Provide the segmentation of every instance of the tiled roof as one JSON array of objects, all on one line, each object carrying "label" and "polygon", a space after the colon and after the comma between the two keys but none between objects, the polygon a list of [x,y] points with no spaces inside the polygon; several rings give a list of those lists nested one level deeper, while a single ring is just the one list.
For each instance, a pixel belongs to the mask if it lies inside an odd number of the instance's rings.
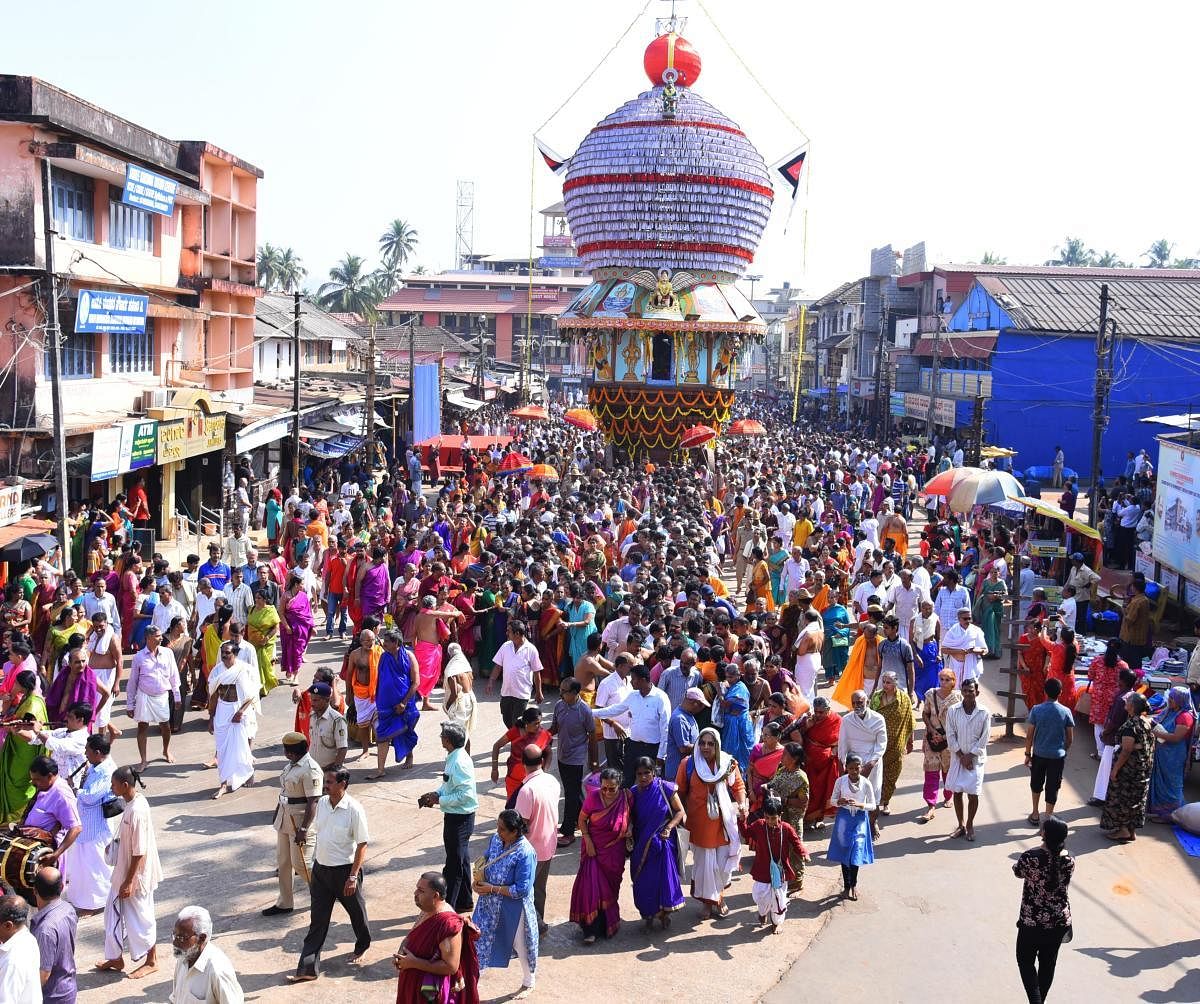
[{"label": "tiled roof", "polygon": [[[413,330],[414,352],[422,354],[436,353],[442,351],[459,354],[476,352],[478,348],[441,326],[430,326],[414,325]],[[409,347],[409,327],[404,324],[389,327],[383,326],[376,328],[376,343],[379,351],[388,354],[396,352],[405,358]]]},{"label": "tiled roof", "polygon": [[942,333],[935,339],[927,336],[921,337],[913,348],[911,354],[920,357],[932,356],[937,354],[944,359],[986,359],[990,357],[998,337],[995,333],[966,335],[955,333]]},{"label": "tiled roof", "polygon": [[[292,337],[294,302],[291,294],[265,293],[255,302],[256,317],[255,330],[256,337]],[[354,341],[360,336],[351,328],[311,301],[301,301],[301,339],[306,341],[342,339]]]},{"label": "tiled roof", "polygon": [[860,278],[845,283],[815,301],[811,304],[810,309],[816,309],[836,303],[847,304],[857,304],[863,302],[862,293],[862,283],[866,280]]},{"label": "tiled roof", "polygon": [[1085,270],[1052,268],[1035,274],[1013,274],[981,276],[976,280],[1010,316],[1017,330],[1094,334],[1098,320],[1101,283],[1108,283],[1110,299],[1109,316],[1116,320],[1121,335],[1168,339],[1200,339],[1200,270]]},{"label": "tiled roof", "polygon": [[[522,314],[531,311],[527,292],[519,288],[509,291],[469,289],[460,290],[443,288],[431,290],[415,288],[404,288],[392,294],[379,307],[380,311],[401,313],[406,312],[465,313],[478,311],[489,314]],[[560,289],[555,299],[533,299],[532,314],[558,316],[571,302],[579,289],[588,283],[581,280],[575,287]],[[505,300],[498,297],[501,291],[509,294]],[[427,298],[426,293],[435,292],[437,297]]]}]

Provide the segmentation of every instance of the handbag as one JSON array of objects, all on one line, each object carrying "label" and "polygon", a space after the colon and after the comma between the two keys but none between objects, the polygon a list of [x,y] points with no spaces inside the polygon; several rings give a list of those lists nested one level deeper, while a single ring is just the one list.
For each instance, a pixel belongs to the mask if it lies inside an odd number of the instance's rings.
[{"label": "handbag", "polygon": [[[941,752],[948,748],[948,741],[945,735],[944,731],[939,730],[936,734],[930,734],[926,737],[930,750],[936,752]],[[935,712],[939,718],[941,717],[940,706],[936,694],[934,694],[933,699],[935,707]]]},{"label": "handbag", "polygon": [[781,825],[780,830],[780,860],[776,860],[776,858],[770,847],[769,836],[769,829],[766,833],[766,840],[768,853],[770,861],[770,884],[772,888],[777,890],[783,888],[785,884],[781,864],[783,853],[783,833]]},{"label": "handbag", "polygon": [[519,841],[515,841],[508,849],[491,860],[486,860],[486,854],[480,855],[472,864],[474,883],[481,883],[485,881],[485,872],[486,868],[515,852],[519,846]]}]

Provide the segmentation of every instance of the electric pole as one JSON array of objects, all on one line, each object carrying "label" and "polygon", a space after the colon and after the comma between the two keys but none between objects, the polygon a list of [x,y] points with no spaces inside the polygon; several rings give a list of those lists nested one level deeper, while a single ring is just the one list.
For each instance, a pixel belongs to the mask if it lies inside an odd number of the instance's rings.
[{"label": "electric pole", "polygon": [[984,399],[982,395],[975,397],[972,425],[972,441],[971,448],[972,454],[970,466],[981,467],[983,439],[984,411]]},{"label": "electric pole", "polygon": [[[366,394],[364,409],[364,441],[365,457],[369,470],[373,469],[373,450],[375,415],[374,411],[375,401],[376,330],[377,322],[372,314],[369,330]],[[411,401],[413,388],[413,374],[410,368],[409,388]]]},{"label": "electric pole", "polygon": [[889,307],[885,305],[881,314],[878,338],[875,381],[875,435],[881,438],[884,434],[885,420],[884,403],[881,398],[883,386],[883,376],[885,353],[885,335],[887,331]]},{"label": "electric pole", "polygon": [[300,484],[300,334],[301,318],[301,293],[297,290],[293,294],[293,342],[292,346],[293,362],[293,412],[292,435],[292,489],[297,492]]},{"label": "electric pole", "polygon": [[61,334],[58,303],[58,286],[54,263],[54,242],[57,232],[51,209],[51,192],[52,182],[50,161],[43,155],[42,198],[46,293],[46,326],[44,334],[44,343],[49,353],[51,380],[52,417],[54,429],[53,472],[56,500],[56,535],[64,568],[69,567],[70,553],[67,519],[68,510],[65,433],[65,418],[63,408],[61,370]]},{"label": "electric pole", "polygon": [[415,317],[410,317],[408,326],[409,330],[408,350],[410,379],[410,391],[408,404],[409,434],[410,443],[415,444],[415,397],[412,392],[413,384],[413,376],[415,372]]},{"label": "electric pole", "polygon": [[1101,284],[1099,319],[1096,340],[1096,359],[1091,468],[1091,486],[1089,490],[1089,525],[1096,527],[1097,498],[1102,482],[1101,457],[1103,433],[1108,421],[1108,398],[1111,387],[1116,323],[1108,319],[1109,294],[1108,284]]},{"label": "electric pole", "polygon": [[940,337],[941,331],[941,319],[940,314],[935,323],[933,362],[930,389],[930,399],[927,416],[926,429],[926,438],[928,442],[932,442],[934,437],[934,421],[937,395],[939,387],[940,373],[941,347]]}]

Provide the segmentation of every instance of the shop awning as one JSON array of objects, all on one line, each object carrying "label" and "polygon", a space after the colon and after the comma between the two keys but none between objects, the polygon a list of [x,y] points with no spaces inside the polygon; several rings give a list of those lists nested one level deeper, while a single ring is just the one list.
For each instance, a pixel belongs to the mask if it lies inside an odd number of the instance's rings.
[{"label": "shop awning", "polygon": [[341,434],[341,430],[332,431],[322,428],[318,425],[301,426],[300,432],[301,438],[322,441],[331,439]]},{"label": "shop awning", "polygon": [[1040,514],[1059,521],[1065,525],[1087,537],[1098,540],[1102,539],[1100,532],[1094,528],[1067,516],[1063,510],[1043,500],[1024,497],[1018,497],[1011,500]]},{"label": "shop awning", "polygon": [[361,447],[365,442],[365,438],[360,436],[346,435],[338,435],[324,440],[306,444],[304,448],[311,455],[325,459],[333,459],[340,458]]},{"label": "shop awning", "polygon": [[[361,432],[363,425],[363,414],[360,408],[357,414],[349,413],[339,413],[328,416],[332,422],[342,427],[341,431],[351,430]],[[376,414],[375,419],[375,428],[390,429],[390,425]]]},{"label": "shop awning", "polygon": [[447,403],[465,410],[473,412],[485,406],[484,402],[479,401],[475,399],[467,397],[463,391],[459,390],[451,390],[446,393],[445,399]]}]

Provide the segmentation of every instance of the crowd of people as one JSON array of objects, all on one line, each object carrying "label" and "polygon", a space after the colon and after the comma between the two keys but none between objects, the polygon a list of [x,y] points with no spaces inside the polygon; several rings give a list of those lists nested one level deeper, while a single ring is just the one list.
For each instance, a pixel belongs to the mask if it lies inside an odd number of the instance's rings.
[{"label": "crowd of people", "polygon": [[[400,1000],[476,1000],[479,971],[520,962],[523,994],[535,987],[549,873],[559,851],[580,843],[568,914],[587,945],[617,934],[626,871],[643,929],[667,928],[690,895],[702,920],[728,915],[730,883],[748,871],[758,924],[779,933],[820,839],[850,901],[898,802],[898,783],[918,744],[924,778],[920,823],[953,806],[952,839],[974,842],[993,717],[978,693],[985,663],[1002,653],[1001,622],[1019,591],[1022,542],[930,505],[920,532],[910,526],[926,477],[963,461],[957,443],[907,445],[792,423],[786,410],[757,399],[753,410],[772,432],[664,463],[615,459],[599,437],[561,421],[517,421],[493,408],[472,420],[497,443],[437,477],[411,451],[387,474],[348,461],[265,503],[265,543],[241,527],[176,569],[130,542],[139,499],[79,512],[72,568],[47,558],[16,574],[4,593],[0,815],[52,849],[38,878],[63,914],[105,913],[104,970],[147,976],[157,968],[154,892],[162,878],[149,803],[138,787],[154,729],[170,764],[172,735],[188,709],[205,717],[213,738],[214,800],[255,781],[254,748],[263,701],[282,684],[294,705],[276,814],[278,894],[266,917],[293,912],[297,877],[310,888],[310,923],[292,980],[316,980],[335,904],[350,916],[357,960],[372,943],[364,885],[368,814],[350,792],[350,758],[375,756],[374,783],[415,763],[444,760],[443,784],[419,802],[442,813],[445,869],[421,875],[413,899],[422,917],[395,954]],[[1018,954],[1027,988],[1053,978],[1051,950],[1070,926],[1065,890],[1073,868],[1055,810],[1074,727],[1075,633],[1035,602],[1021,644],[1033,811],[1046,844],[1017,862],[1029,898],[1058,897],[1055,911],[1022,907]],[[1150,718],[1145,686],[1116,643],[1088,669],[1104,828],[1114,840],[1130,841],[1147,818],[1177,809],[1195,720],[1188,688],[1172,690],[1164,712]],[[176,1000],[242,1000],[203,909],[188,908],[175,924]],[[472,741],[499,784],[503,753],[505,807],[481,858],[469,856],[479,808]],[[306,671],[306,653],[319,625],[346,644],[341,668]],[[40,965],[74,987],[74,963],[59,937]],[[479,703],[497,695],[504,732],[479,737]],[[0,899],[0,944],[22,926],[20,900]],[[439,714],[441,750],[418,750],[418,722]],[[116,766],[122,714],[133,723],[137,757]],[[533,480],[507,460],[517,453],[561,476]],[[18,956],[0,952],[0,988]],[[179,988],[206,978],[216,997]]]}]

